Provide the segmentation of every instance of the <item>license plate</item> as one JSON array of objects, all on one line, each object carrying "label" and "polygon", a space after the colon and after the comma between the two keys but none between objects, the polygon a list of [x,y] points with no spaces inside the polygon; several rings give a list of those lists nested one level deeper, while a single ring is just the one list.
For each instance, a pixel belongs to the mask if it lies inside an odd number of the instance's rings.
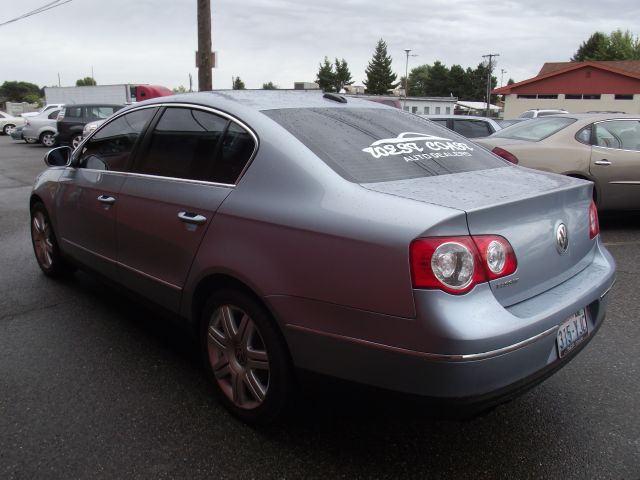
[{"label": "license plate", "polygon": [[566,320],[560,325],[557,334],[557,344],[559,356],[560,358],[571,351],[588,336],[588,330],[587,321],[584,309],[581,309]]}]

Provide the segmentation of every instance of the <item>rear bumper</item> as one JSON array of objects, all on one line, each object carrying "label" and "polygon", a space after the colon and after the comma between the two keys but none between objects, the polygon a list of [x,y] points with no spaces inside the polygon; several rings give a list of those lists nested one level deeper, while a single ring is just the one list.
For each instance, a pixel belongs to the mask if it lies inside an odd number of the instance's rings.
[{"label": "rear bumper", "polygon": [[[409,319],[382,315],[291,297],[271,297],[266,299],[282,323],[295,365],[316,372],[393,390],[461,403],[495,403],[540,381],[568,362],[591,340],[605,318],[608,291],[614,283],[615,265],[609,253],[598,243],[592,263],[574,277],[543,293],[511,307],[503,308],[495,299],[488,285],[481,285],[463,297],[452,296],[438,291],[415,291],[417,319]],[[556,348],[556,334],[560,324],[581,308],[586,308],[589,335],[574,351],[560,359]]]}]

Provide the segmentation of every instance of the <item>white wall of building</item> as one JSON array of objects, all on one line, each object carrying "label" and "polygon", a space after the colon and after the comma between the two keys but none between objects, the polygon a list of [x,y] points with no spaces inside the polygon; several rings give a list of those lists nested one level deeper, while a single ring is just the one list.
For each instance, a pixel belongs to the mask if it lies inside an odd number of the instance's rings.
[{"label": "white wall of building", "polygon": [[518,94],[510,94],[505,96],[504,119],[510,119],[515,118],[525,111],[531,109],[564,109],[572,113],[577,113],[591,111],[618,111],[635,114],[640,114],[640,94],[634,94],[632,100],[616,100],[614,94],[602,94],[600,99],[566,99],[564,94],[558,94],[558,99],[530,98],[518,98]]},{"label": "white wall of building", "polygon": [[423,115],[453,115],[456,106],[457,98],[453,97],[438,98],[420,97],[408,97],[405,104],[405,99],[400,99],[403,109],[412,113]]}]

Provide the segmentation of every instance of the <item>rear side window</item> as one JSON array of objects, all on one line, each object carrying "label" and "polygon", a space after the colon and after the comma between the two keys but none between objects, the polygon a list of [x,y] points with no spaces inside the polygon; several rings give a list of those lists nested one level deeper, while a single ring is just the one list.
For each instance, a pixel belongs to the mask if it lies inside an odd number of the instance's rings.
[{"label": "rear side window", "polygon": [[186,108],[168,108],[165,112],[152,133],[146,152],[136,164],[135,172],[165,177],[207,181],[226,184],[234,184],[253,153],[255,146],[254,138],[243,128],[227,119],[209,112]]},{"label": "rear side window", "polygon": [[91,107],[87,107],[87,118],[91,121],[99,120],[107,118],[120,109],[120,107],[108,106],[93,106]]},{"label": "rear side window", "polygon": [[454,130],[464,136],[468,138],[472,138],[485,137],[491,135],[493,132],[488,122],[485,122],[477,120],[454,120]]},{"label": "rear side window", "polygon": [[614,120],[597,123],[594,125],[595,129],[595,144],[602,147],[636,151],[640,150],[640,122],[636,120]]},{"label": "rear side window", "polygon": [[59,115],[60,110],[54,110],[48,115],[48,119],[53,119],[53,120],[57,119],[58,113]]},{"label": "rear side window", "polygon": [[349,181],[361,183],[390,181],[504,167],[507,163],[453,132],[415,115],[411,115],[395,109],[329,108],[306,109],[267,110],[262,112],[281,125],[339,174]]},{"label": "rear side window", "polygon": [[65,110],[65,118],[82,118],[82,107],[66,107]]}]

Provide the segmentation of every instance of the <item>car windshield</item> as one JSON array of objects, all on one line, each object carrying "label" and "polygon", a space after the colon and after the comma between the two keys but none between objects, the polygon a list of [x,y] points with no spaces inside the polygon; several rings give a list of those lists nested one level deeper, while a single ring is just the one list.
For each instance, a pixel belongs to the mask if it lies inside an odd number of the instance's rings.
[{"label": "car windshield", "polygon": [[522,140],[535,142],[540,141],[560,131],[576,121],[574,118],[560,117],[544,117],[530,120],[512,125],[491,135],[493,137]]},{"label": "car windshield", "polygon": [[358,183],[381,182],[450,174],[508,166],[506,162],[478,147],[463,137],[428,120],[392,108],[299,108],[297,109],[267,110],[262,112],[285,128],[335,171],[349,181]]}]

